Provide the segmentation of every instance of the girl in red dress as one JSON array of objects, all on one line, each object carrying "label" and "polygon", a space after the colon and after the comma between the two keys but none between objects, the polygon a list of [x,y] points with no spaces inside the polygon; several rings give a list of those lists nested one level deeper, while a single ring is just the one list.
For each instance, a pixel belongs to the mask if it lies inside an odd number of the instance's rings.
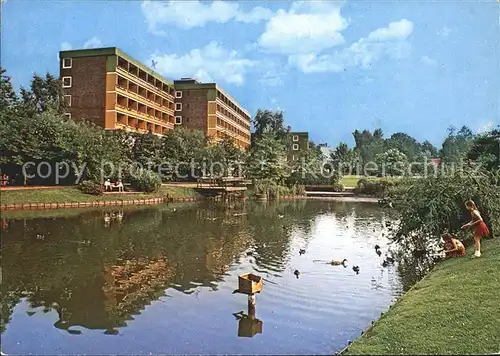
[{"label": "girl in red dress", "polygon": [[482,218],[478,209],[476,205],[473,200],[469,200],[465,203],[466,209],[470,212],[472,219],[469,223],[466,224],[461,227],[463,229],[470,227],[474,227],[475,229],[474,235],[475,243],[475,250],[474,257],[481,257],[480,246],[480,241],[481,237],[485,237],[489,235],[489,230]]}]

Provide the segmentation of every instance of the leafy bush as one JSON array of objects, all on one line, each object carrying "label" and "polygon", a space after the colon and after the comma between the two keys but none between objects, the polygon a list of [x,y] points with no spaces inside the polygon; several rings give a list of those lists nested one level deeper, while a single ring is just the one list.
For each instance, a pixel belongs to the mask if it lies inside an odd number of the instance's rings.
[{"label": "leafy bush", "polygon": [[86,194],[97,195],[102,195],[104,190],[102,185],[93,181],[87,181],[89,180],[81,182],[78,186],[79,190]]},{"label": "leafy bush", "polygon": [[[391,189],[389,194],[393,199],[400,214],[400,220],[398,228],[393,237],[397,242],[410,242],[414,244],[419,241],[430,240],[439,240],[442,233],[446,231],[453,233],[460,231],[460,227],[471,219],[464,206],[464,202],[469,199],[474,199],[482,215],[492,234],[498,234],[500,230],[500,173],[484,171],[467,168],[460,171],[442,173],[437,176],[432,176],[418,179],[406,180],[400,184],[405,187],[395,191]],[[468,229],[464,234],[472,236],[472,232]]]},{"label": "leafy bush", "polygon": [[333,190],[336,192],[340,192],[344,191],[344,185],[342,183],[338,182],[337,182],[333,184]]},{"label": "leafy bush", "polygon": [[161,186],[162,182],[160,176],[156,173],[152,171],[144,169],[140,169],[134,174],[132,178],[131,185],[137,190],[150,193],[150,192],[154,192],[158,191]]},{"label": "leafy bush", "polygon": [[387,195],[389,190],[400,185],[402,181],[401,179],[383,177],[385,178],[363,178],[358,181],[355,193],[358,194],[373,195],[379,197],[383,197]]},{"label": "leafy bush", "polygon": [[297,184],[288,187],[276,184],[274,181],[267,179],[255,180],[253,189],[255,194],[262,194],[266,195],[270,199],[277,199],[281,196],[300,196],[305,195],[305,186]]}]

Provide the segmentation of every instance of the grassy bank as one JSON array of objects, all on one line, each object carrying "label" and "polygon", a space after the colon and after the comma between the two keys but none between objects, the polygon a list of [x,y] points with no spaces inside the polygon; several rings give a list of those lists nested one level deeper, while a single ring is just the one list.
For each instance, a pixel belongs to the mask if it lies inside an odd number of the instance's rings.
[{"label": "grassy bank", "polygon": [[189,188],[166,186],[162,186],[158,192],[154,193],[128,194],[114,194],[97,196],[83,193],[75,187],[59,188],[54,189],[12,190],[2,191],[0,198],[1,204],[17,204],[40,203],[59,203],[63,202],[72,203],[82,202],[105,201],[129,200],[170,197],[173,198],[178,198],[195,197],[200,195],[193,189]]},{"label": "grassy bank", "polygon": [[348,355],[367,354],[488,354],[500,352],[500,295],[498,289],[500,285],[500,239],[486,240],[482,243],[482,258],[472,259],[473,248],[469,248],[467,257],[445,261],[436,266],[434,270],[417,284],[410,291],[376,322],[374,326],[350,346],[344,354]]},{"label": "grassy bank", "polygon": [[346,175],[342,177],[340,183],[345,187],[355,187],[357,186],[357,182],[363,177],[361,176],[350,175]]}]

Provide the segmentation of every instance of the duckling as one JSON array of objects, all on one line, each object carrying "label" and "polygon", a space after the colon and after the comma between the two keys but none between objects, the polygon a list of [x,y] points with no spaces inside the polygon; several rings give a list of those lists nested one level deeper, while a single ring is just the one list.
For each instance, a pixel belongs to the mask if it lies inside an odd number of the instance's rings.
[{"label": "duckling", "polygon": [[380,250],[376,250],[377,255],[380,257],[382,253]]},{"label": "duckling", "polygon": [[296,271],[295,269],[294,274],[298,280],[300,273],[297,269]]},{"label": "duckling", "polygon": [[353,271],[357,273],[358,274],[360,270],[359,266],[355,265],[357,266],[354,266],[352,267]]},{"label": "duckling", "polygon": [[347,259],[343,259],[342,261],[337,260],[333,260],[329,263],[332,265],[345,265],[345,262],[347,262]]},{"label": "duckling", "polygon": [[305,254],[306,253],[305,249],[300,249],[299,251],[299,255]]}]

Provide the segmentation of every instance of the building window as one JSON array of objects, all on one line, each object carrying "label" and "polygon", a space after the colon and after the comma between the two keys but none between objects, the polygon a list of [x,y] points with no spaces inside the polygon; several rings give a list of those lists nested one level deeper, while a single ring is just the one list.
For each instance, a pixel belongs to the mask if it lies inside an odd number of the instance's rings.
[{"label": "building window", "polygon": [[299,141],[299,137],[297,135],[293,135],[293,141],[295,142]]},{"label": "building window", "polygon": [[71,95],[64,95],[64,102],[66,107],[71,107]]},{"label": "building window", "polygon": [[72,85],[72,77],[68,76],[67,77],[63,77],[62,80],[62,87],[65,88],[70,88]]},{"label": "building window", "polygon": [[299,151],[299,145],[297,144],[293,144],[293,148],[292,146],[293,150],[297,151],[298,149]]},{"label": "building window", "polygon": [[66,69],[72,68],[72,58],[63,58],[63,68]]},{"label": "building window", "polygon": [[182,103],[175,103],[175,110],[178,111],[182,111]]},{"label": "building window", "polygon": [[294,155],[292,155],[292,161],[296,161],[296,156]]},{"label": "building window", "polygon": [[182,98],[182,93],[183,95],[182,91],[176,91],[175,93],[175,97],[178,98]]},{"label": "building window", "polygon": [[64,116],[66,119],[71,119],[71,113],[65,113]]},{"label": "building window", "polygon": [[176,116],[175,119],[175,124],[177,125],[181,125],[182,123],[182,116]]}]

